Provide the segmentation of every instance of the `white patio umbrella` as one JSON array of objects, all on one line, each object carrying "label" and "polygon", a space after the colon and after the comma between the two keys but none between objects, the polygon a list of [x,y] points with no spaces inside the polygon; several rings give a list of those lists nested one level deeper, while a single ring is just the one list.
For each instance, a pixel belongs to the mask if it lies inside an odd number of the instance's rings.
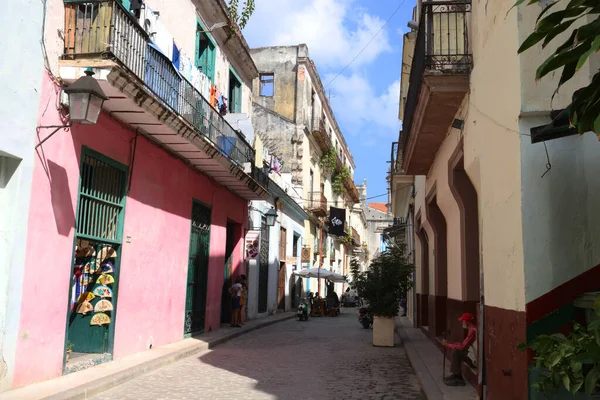
[{"label": "white patio umbrella", "polygon": [[308,278],[329,279],[331,275],[332,276],[333,273],[323,268],[309,268],[307,269],[303,269],[294,273],[294,274],[303,278]]}]

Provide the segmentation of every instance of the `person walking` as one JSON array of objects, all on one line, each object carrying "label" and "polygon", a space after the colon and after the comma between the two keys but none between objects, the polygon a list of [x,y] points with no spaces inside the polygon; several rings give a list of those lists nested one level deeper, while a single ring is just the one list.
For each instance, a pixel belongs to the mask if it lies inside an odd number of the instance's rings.
[{"label": "person walking", "polygon": [[232,314],[231,327],[241,327],[240,310],[241,306],[240,301],[243,289],[242,283],[242,277],[238,276],[235,282],[232,286],[229,291],[232,297],[231,302]]},{"label": "person walking", "polygon": [[451,363],[451,371],[452,375],[444,379],[444,383],[449,386],[465,386],[465,381],[462,375],[461,367],[463,361],[471,367],[474,367],[473,361],[469,358],[468,353],[469,349],[475,342],[477,333],[477,329],[473,315],[469,313],[465,313],[458,319],[462,324],[464,329],[468,329],[468,333],[465,339],[459,343],[451,343],[446,340],[442,340],[442,346],[452,350]]}]

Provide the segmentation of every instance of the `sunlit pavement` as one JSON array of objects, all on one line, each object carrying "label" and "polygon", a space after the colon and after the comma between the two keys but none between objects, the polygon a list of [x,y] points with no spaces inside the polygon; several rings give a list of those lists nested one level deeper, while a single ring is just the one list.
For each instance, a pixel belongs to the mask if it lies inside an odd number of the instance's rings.
[{"label": "sunlit pavement", "polygon": [[92,398],[96,400],[133,399],[295,399],[422,399],[421,390],[402,346],[398,344],[395,348],[378,348],[371,345],[372,330],[364,330],[356,320],[356,309],[343,309],[342,314],[335,318],[313,318],[302,322],[290,320],[255,331],[228,342],[212,350],[201,353],[160,369],[102,393]]}]

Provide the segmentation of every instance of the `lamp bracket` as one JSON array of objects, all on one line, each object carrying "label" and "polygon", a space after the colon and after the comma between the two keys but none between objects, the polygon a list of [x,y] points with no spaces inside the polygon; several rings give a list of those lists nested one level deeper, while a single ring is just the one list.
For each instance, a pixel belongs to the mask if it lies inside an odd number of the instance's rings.
[{"label": "lamp bracket", "polygon": [[59,125],[43,126],[39,126],[35,129],[39,132],[40,129],[50,129],[54,128],[54,130],[36,145],[35,148],[36,149],[40,146],[46,141],[50,138],[61,129],[67,129],[71,127],[73,122],[69,121],[69,123],[65,125]]}]

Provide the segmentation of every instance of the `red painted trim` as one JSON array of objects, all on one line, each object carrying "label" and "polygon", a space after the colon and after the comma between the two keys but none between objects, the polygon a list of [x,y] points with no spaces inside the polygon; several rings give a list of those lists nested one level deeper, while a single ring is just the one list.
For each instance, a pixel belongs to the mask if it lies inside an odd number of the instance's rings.
[{"label": "red painted trim", "polygon": [[600,286],[600,264],[596,266],[554,289],[540,297],[526,304],[526,323],[528,325],[540,319],[558,309],[571,303],[586,292],[597,290]]}]

